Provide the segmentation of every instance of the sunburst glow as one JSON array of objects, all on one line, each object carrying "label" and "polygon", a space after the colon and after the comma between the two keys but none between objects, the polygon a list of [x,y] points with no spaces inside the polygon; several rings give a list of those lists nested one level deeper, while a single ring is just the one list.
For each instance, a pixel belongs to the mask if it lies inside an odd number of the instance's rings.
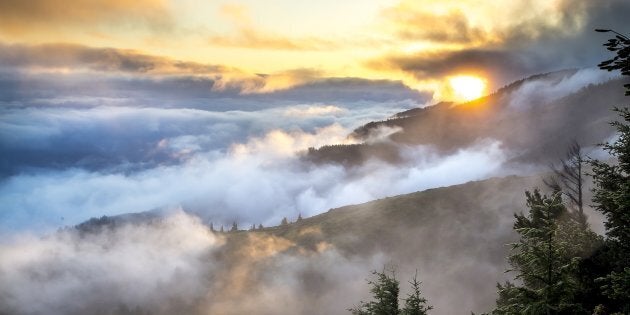
[{"label": "sunburst glow", "polygon": [[453,96],[460,100],[468,101],[482,97],[486,89],[486,81],[482,78],[474,76],[464,75],[459,75],[461,76],[450,77],[449,82],[454,94]]}]

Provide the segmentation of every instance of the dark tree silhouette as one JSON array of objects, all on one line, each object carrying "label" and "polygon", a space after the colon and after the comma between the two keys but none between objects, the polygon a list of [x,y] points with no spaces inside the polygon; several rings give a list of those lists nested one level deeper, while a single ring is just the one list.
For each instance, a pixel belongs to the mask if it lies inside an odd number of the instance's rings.
[{"label": "dark tree silhouette", "polygon": [[[630,107],[614,108],[622,120],[610,123],[617,131],[618,137],[615,142],[601,145],[618,162],[611,164],[591,159],[590,163],[593,168],[592,174],[595,186],[593,190],[594,196],[595,208],[605,216],[606,238],[606,244],[609,249],[608,259],[613,262],[606,276],[602,279],[604,294],[610,298],[616,305],[607,309],[615,308],[625,314],[630,314],[630,155]],[[623,76],[630,76],[630,38],[612,30],[597,29],[598,32],[609,32],[615,34],[614,38],[610,39],[604,45],[610,51],[614,52],[616,56],[599,64],[600,68],[610,71],[619,70]],[[625,84],[626,89],[626,95],[630,95],[630,84]]]},{"label": "dark tree silhouette", "polygon": [[[606,60],[598,64],[599,68],[610,71],[619,70],[623,76],[630,76],[630,38],[627,36],[610,29],[596,29],[596,32],[611,33],[615,34],[614,38],[609,39],[604,45],[608,50],[616,53],[616,56],[608,60]],[[630,96],[630,84],[625,84],[626,89],[626,95]]]}]

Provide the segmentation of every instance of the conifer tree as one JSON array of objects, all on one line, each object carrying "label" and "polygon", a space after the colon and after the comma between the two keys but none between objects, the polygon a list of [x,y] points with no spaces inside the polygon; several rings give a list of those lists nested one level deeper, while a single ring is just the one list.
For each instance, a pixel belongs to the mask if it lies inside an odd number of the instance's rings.
[{"label": "conifer tree", "polygon": [[[613,263],[607,275],[602,279],[604,294],[617,303],[619,310],[625,313],[630,313],[630,160],[630,107],[623,108],[613,108],[623,120],[610,123],[617,131],[618,137],[615,142],[603,144],[603,148],[618,161],[612,164],[595,160],[590,161],[595,186],[593,190],[594,195],[595,209],[605,215],[606,238],[606,244],[609,249],[609,259]],[[612,32],[616,36],[603,45],[610,51],[616,53],[615,57],[599,64],[599,68],[611,71],[619,70],[623,76],[630,76],[630,38],[614,31],[598,29],[597,32]],[[626,95],[630,95],[630,84],[626,84]]]},{"label": "conifer tree", "polygon": [[395,278],[394,270],[390,271],[391,276],[387,274],[385,270],[381,272],[373,271],[373,275],[377,277],[375,281],[369,280],[368,283],[372,285],[371,292],[374,300],[367,302],[361,301],[358,307],[348,310],[354,315],[397,315],[401,313],[398,307],[399,283]]},{"label": "conifer tree", "polygon": [[579,282],[577,269],[580,259],[584,257],[598,245],[598,238],[591,230],[583,230],[575,217],[570,215],[562,202],[561,193],[557,191],[549,197],[541,194],[537,189],[532,193],[526,191],[528,215],[516,214],[514,228],[520,236],[519,242],[513,244],[508,260],[512,268],[510,271],[516,272],[516,279],[522,283],[517,285],[508,282],[504,285],[498,285],[499,296],[494,314],[573,314],[584,313],[585,310],[576,298],[579,291]]},{"label": "conifer tree", "polygon": [[281,226],[285,226],[288,225],[288,221],[286,217],[284,217],[281,222]]},{"label": "conifer tree", "polygon": [[233,232],[238,231],[238,227],[236,222],[234,221],[232,226],[230,230],[230,232]]},{"label": "conifer tree", "polygon": [[259,224],[258,227],[259,230],[262,230],[263,229],[263,225],[261,224]]},{"label": "conifer tree", "polygon": [[433,309],[433,307],[427,304],[427,299],[421,295],[420,286],[421,282],[417,280],[417,270],[416,273],[411,281],[409,281],[412,287],[412,291],[408,295],[407,299],[405,299],[405,307],[400,311],[401,315],[427,315],[429,310]]}]

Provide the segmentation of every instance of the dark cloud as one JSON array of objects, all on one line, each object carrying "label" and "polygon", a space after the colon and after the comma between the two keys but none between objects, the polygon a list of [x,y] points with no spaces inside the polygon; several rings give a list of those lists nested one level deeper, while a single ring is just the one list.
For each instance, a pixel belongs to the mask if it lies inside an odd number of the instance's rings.
[{"label": "dark cloud", "polygon": [[544,67],[537,65],[532,65],[531,55],[521,52],[503,50],[475,49],[448,52],[439,52],[421,53],[414,55],[405,55],[391,56],[382,60],[375,60],[369,63],[371,66],[379,69],[395,68],[412,74],[418,79],[422,80],[431,79],[464,72],[480,73],[486,76],[493,76],[502,81],[518,78],[521,74],[531,72],[534,68],[544,69]]},{"label": "dark cloud", "polygon": [[[593,2],[592,1],[561,1],[557,24],[549,25],[539,21],[542,17],[533,17],[522,21],[494,35],[500,39],[481,46],[456,51],[448,50],[410,54],[391,55],[368,62],[369,66],[378,69],[392,69],[405,71],[422,80],[430,79],[460,72],[476,72],[490,77],[497,88],[511,81],[533,74],[568,68],[593,67],[604,58],[600,44],[604,39],[600,34],[592,31],[596,28],[612,28],[624,32],[627,18],[630,14],[630,3],[622,1]],[[455,15],[452,29],[463,36],[462,40],[468,38],[466,28],[461,16]],[[430,34],[419,34],[430,38]],[[452,38],[455,42],[460,39]]]},{"label": "dark cloud", "polygon": [[192,74],[219,75],[226,72],[235,72],[238,70],[216,65],[210,65],[174,60],[169,58],[143,54],[137,51],[108,48],[97,48],[80,45],[59,43],[35,45],[8,44],[0,43],[0,66],[26,68],[38,67],[49,68],[67,68],[72,71],[82,69],[110,72],[150,73],[179,74]]}]

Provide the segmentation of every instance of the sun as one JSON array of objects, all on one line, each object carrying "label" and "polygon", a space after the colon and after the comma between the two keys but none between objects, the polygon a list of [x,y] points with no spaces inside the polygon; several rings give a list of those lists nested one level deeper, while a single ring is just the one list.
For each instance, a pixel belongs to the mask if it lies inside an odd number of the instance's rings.
[{"label": "sun", "polygon": [[459,76],[450,77],[449,80],[450,85],[453,91],[453,96],[461,100],[468,101],[476,99],[484,95],[486,87],[486,81],[482,78],[476,76],[464,75],[457,75]]}]

